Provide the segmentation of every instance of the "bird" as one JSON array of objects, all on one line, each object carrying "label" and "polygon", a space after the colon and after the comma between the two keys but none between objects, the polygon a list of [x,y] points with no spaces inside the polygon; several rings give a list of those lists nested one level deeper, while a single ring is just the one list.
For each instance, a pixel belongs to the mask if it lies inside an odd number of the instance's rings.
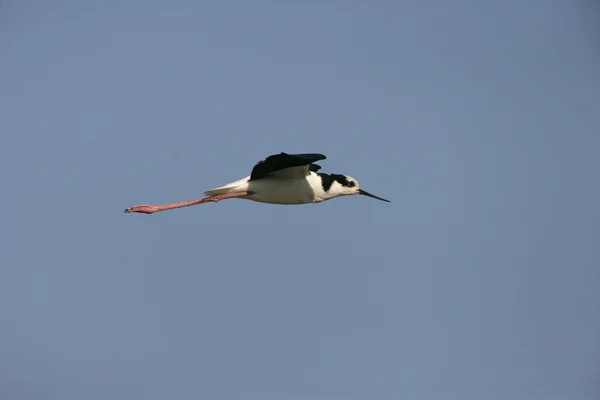
[{"label": "bird", "polygon": [[296,205],[314,203],[318,203],[338,197],[352,195],[364,195],[382,201],[390,203],[390,201],[372,194],[360,188],[358,181],[348,175],[319,173],[321,167],[314,163],[326,159],[325,155],[316,153],[296,154],[281,153],[269,156],[255,164],[250,175],[234,182],[204,192],[205,197],[200,199],[161,205],[151,205],[143,204],[125,209],[125,213],[133,213],[152,214],[158,212],[228,199],[236,198],[249,200],[262,203],[284,205]]}]

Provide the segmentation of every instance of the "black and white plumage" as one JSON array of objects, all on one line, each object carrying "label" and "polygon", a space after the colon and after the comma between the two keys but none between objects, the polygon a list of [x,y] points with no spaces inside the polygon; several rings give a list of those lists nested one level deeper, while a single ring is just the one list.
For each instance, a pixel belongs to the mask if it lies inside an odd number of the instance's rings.
[{"label": "black and white plumage", "polygon": [[250,176],[241,179],[224,186],[204,192],[205,196],[212,196],[230,193],[237,191],[246,191],[251,193],[244,198],[259,202],[274,204],[290,205],[312,203],[317,203],[340,196],[362,194],[384,201],[389,201],[372,195],[360,189],[358,183],[354,178],[345,175],[318,173],[321,167],[313,163],[326,159],[326,155],[318,154],[292,154],[280,153],[266,158],[255,165]]},{"label": "black and white plumage", "polygon": [[253,168],[250,175],[229,184],[204,192],[205,198],[191,201],[156,206],[150,205],[141,205],[126,209],[125,212],[136,212],[150,214],[160,211],[210,202],[216,202],[230,198],[237,198],[272,204],[292,205],[322,202],[337,197],[351,195],[363,195],[387,202],[391,201],[373,195],[359,188],[357,180],[347,175],[318,173],[321,167],[314,163],[326,159],[325,155],[313,153],[303,154],[288,154],[283,153],[272,155],[257,163]]}]

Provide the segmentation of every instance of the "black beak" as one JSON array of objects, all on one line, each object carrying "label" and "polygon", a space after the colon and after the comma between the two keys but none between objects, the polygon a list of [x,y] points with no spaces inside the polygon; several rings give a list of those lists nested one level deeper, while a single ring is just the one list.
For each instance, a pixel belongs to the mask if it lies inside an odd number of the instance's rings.
[{"label": "black beak", "polygon": [[387,202],[391,202],[390,201],[376,196],[369,193],[361,189],[359,189],[359,194],[367,196],[373,198],[383,201]]}]

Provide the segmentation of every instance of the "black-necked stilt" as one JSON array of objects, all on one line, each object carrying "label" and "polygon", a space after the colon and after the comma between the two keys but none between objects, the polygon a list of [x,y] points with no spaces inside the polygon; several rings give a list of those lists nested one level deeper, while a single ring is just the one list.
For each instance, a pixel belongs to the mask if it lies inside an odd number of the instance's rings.
[{"label": "black-necked stilt", "polygon": [[265,160],[257,163],[249,176],[221,187],[206,191],[205,198],[183,202],[161,205],[140,205],[125,209],[126,214],[131,212],[150,214],[161,211],[228,199],[237,198],[272,204],[289,205],[312,203],[319,203],[336,197],[350,195],[363,195],[387,202],[391,202],[371,194],[359,188],[358,182],[353,178],[346,175],[317,173],[322,168],[313,162],[326,159],[326,155],[318,154],[298,154],[292,155],[284,153],[268,156]]}]

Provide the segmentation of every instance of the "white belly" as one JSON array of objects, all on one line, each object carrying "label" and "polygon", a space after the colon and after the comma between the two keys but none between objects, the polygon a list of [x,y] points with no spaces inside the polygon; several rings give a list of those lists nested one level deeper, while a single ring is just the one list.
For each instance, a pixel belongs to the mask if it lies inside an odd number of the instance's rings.
[{"label": "white belly", "polygon": [[315,194],[309,183],[306,179],[295,179],[270,177],[249,182],[248,191],[254,193],[244,198],[254,201],[263,203],[288,205],[312,203],[315,202]]}]

